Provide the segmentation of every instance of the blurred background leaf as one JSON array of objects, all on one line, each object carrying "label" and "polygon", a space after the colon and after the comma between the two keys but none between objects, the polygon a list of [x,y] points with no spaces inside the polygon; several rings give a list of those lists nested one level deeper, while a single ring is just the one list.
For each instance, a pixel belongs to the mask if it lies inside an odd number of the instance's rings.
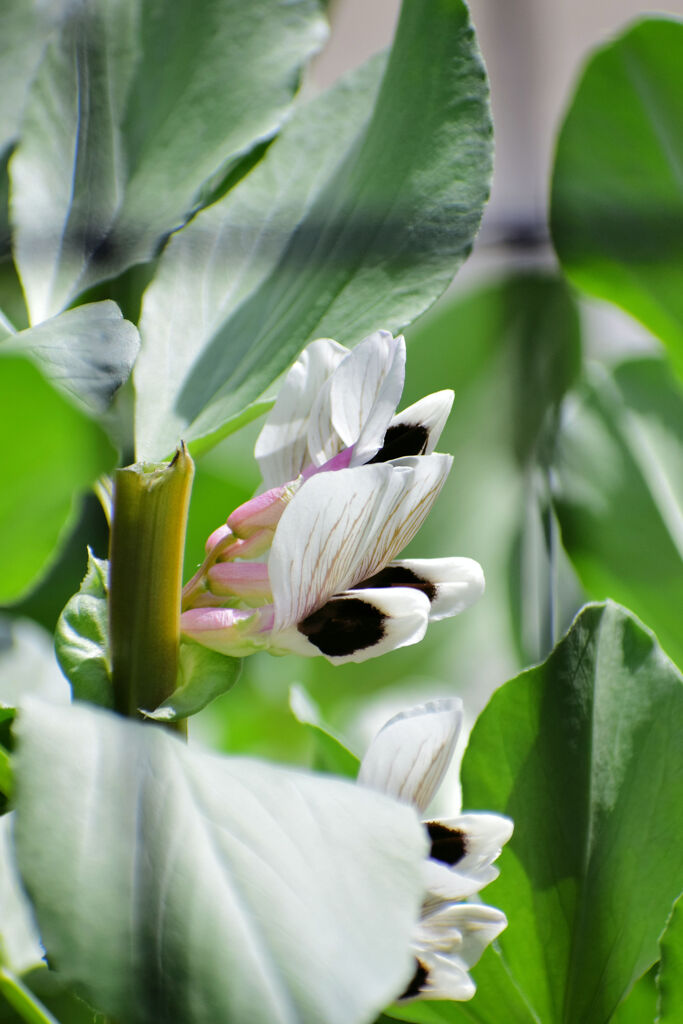
[{"label": "blurred background leaf", "polygon": [[683,897],[679,897],[674,904],[669,920],[660,940],[661,952],[661,961],[657,977],[657,988],[659,997],[657,1023],[662,1024],[675,1024],[683,1015]]},{"label": "blurred background leaf", "polygon": [[101,428],[57,393],[25,356],[0,356],[0,434],[3,440],[3,485],[0,494],[0,561],[4,569],[0,580],[0,601],[7,603],[17,600],[35,583],[56,555],[73,520],[76,500],[80,492],[92,485],[99,475],[110,471],[115,464],[116,454]]},{"label": "blurred background leaf", "polygon": [[590,596],[599,599],[611,597],[629,607],[656,631],[662,645],[678,664],[683,666],[683,637],[681,633],[681,610],[683,606],[683,394],[665,362],[655,359],[629,361],[611,371],[593,366],[578,392],[567,399],[552,458],[553,500],[562,530],[562,540]]},{"label": "blurred background leaf", "polygon": [[592,56],[586,67],[559,136],[552,182],[551,224],[553,240],[563,266],[571,281],[590,294],[614,302],[640,320],[667,345],[675,368],[683,376],[683,243],[683,79],[683,23],[672,19],[652,18],[637,23]]}]

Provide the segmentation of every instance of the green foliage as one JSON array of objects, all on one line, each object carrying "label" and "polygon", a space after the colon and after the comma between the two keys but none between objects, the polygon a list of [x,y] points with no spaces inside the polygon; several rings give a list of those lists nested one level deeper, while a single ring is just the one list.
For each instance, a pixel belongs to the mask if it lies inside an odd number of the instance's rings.
[{"label": "green foliage", "polygon": [[290,772],[247,759],[227,759],[192,750],[167,733],[85,705],[61,709],[33,701],[21,716],[17,759],[16,846],[19,866],[32,900],[49,957],[59,964],[61,978],[86,994],[96,1006],[127,1022],[212,1022],[220,1020],[298,1020],[312,1024],[362,1024],[405,984],[411,968],[407,945],[421,893],[419,868],[426,842],[412,809],[351,783]]},{"label": "green foliage", "polygon": [[658,1002],[657,1024],[676,1024],[683,1015],[683,898],[679,897],[675,902],[665,930],[660,940],[661,952],[661,962],[657,976]]},{"label": "green foliage", "polygon": [[155,709],[145,711],[146,717],[163,722],[171,722],[187,718],[195,714],[218,697],[230,690],[238,680],[242,664],[241,659],[231,658],[191,642],[181,642],[179,650],[178,681],[175,691]]},{"label": "green foliage", "polygon": [[680,375],[683,371],[683,248],[680,243],[683,226],[683,192],[680,161],[683,148],[683,94],[680,71],[683,61],[683,24],[674,20],[654,17],[637,23],[594,55],[586,67],[559,137],[552,184],[551,225],[556,250],[570,279],[588,293],[614,302],[639,319],[666,343]]},{"label": "green foliage", "polygon": [[311,766],[314,770],[343,776],[355,779],[358,773],[360,761],[322,719],[319,710],[302,686],[293,686],[290,690],[289,701],[293,715],[308,733],[311,744]]},{"label": "green foliage", "polygon": [[113,706],[108,621],[108,562],[97,558],[88,549],[88,568],[79,590],[68,602],[58,622],[55,637],[55,650],[62,670],[71,683],[74,698],[109,707]]},{"label": "green foliage", "polygon": [[164,457],[182,436],[188,440],[225,434],[226,425],[275,380],[309,339],[326,335],[351,345],[376,328],[400,329],[430,305],[444,289],[470,249],[487,195],[491,166],[491,130],[486,79],[464,3],[415,0],[404,5],[386,69],[376,60],[299,111],[256,168],[220,202],[203,212],[171,242],[161,261],[159,274],[145,295],[141,325],[144,347],[134,375],[138,394],[136,426],[139,456]]},{"label": "green foliage", "polygon": [[553,500],[562,529],[562,540],[589,594],[598,599],[611,597],[627,605],[656,631],[663,646],[679,665],[683,665],[683,642],[680,612],[683,602],[683,394],[662,360],[638,360],[621,365],[612,374],[596,368],[566,406],[552,459]]},{"label": "green foliage", "polygon": [[162,238],[186,219],[205,180],[220,167],[235,159],[256,140],[273,133],[287,112],[302,62],[323,42],[323,26],[315,0],[297,0],[286,4],[265,0],[243,5],[240,0],[200,0],[192,5],[171,0],[117,0],[112,4],[69,5],[46,51],[29,93],[21,138],[11,163],[12,205],[17,261],[33,324],[60,311],[92,284],[116,275],[131,264],[151,257]]},{"label": "green foliage", "polygon": [[101,428],[63,398],[45,381],[32,363],[22,356],[0,356],[0,432],[3,438],[2,489],[0,493],[0,559],[3,569],[0,585],[0,602],[15,601],[33,585],[49,563],[73,518],[75,494],[93,484],[99,475],[109,471],[115,463],[115,453]]}]

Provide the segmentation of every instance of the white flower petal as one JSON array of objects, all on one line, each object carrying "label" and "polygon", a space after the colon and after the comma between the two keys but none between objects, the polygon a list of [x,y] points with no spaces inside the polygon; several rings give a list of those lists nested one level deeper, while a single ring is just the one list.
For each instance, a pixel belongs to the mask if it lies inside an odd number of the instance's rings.
[{"label": "white flower petal", "polygon": [[410,999],[438,999],[464,1001],[472,998],[476,990],[474,983],[456,957],[450,957],[439,954],[434,954],[428,957],[417,955],[418,967],[414,982],[414,990],[409,987],[405,996],[401,997],[401,1003]]},{"label": "white flower petal", "polygon": [[473,604],[483,593],[485,585],[483,570],[475,560],[463,557],[452,558],[395,560],[378,573],[363,582],[363,586],[383,587],[400,586],[411,586],[422,590],[430,599],[430,620],[435,621],[458,614]]},{"label": "white flower petal", "polygon": [[507,817],[485,812],[474,812],[447,819],[436,819],[431,823],[461,835],[464,854],[454,865],[460,873],[475,875],[488,868],[499,856],[502,848],[509,840],[513,831],[513,822]]},{"label": "white flower petal", "polygon": [[355,445],[354,464],[363,464],[378,451],[402,393],[405,371],[405,343],[402,337],[393,338],[389,331],[377,331],[362,341],[340,364],[320,392],[311,412],[308,445],[315,464],[320,466],[343,448]]},{"label": "white flower petal", "polygon": [[456,957],[463,968],[469,968],[476,964],[486,948],[508,926],[505,914],[496,908],[477,903],[460,903],[446,904],[422,919],[415,934],[415,947],[424,950],[427,955],[431,951]]},{"label": "white flower petal", "polygon": [[410,454],[414,455],[431,454],[435,449],[451,409],[454,396],[452,390],[445,390],[425,397],[393,417],[389,424],[380,449],[374,457],[374,461],[387,461]]},{"label": "white flower petal", "polygon": [[255,454],[261,470],[265,489],[293,480],[310,461],[307,443],[309,422],[311,410],[322,387],[338,365],[348,354],[348,349],[330,339],[318,339],[307,346],[286,375],[274,406],[269,414],[256,442]]},{"label": "white flower petal", "polygon": [[296,653],[305,656],[322,655],[334,664],[349,662],[358,663],[406,645],[419,642],[424,636],[428,623],[429,603],[423,593],[407,588],[396,588],[390,591],[378,590],[348,591],[335,596],[301,623],[274,634],[271,640],[271,650]]},{"label": "white flower petal", "polygon": [[456,698],[431,702],[397,715],[385,724],[370,745],[361,763],[358,778],[359,783],[394,796],[401,800],[412,803],[423,813],[440,784],[450,763],[462,723],[463,713],[462,702]]},{"label": "white flower petal", "polygon": [[305,482],[286,508],[276,530],[268,565],[276,613],[275,630],[279,631],[302,620],[337,594],[349,589],[381,569],[412,539],[430,510],[447,476],[452,460],[450,456],[434,455],[402,460],[398,463],[370,465],[314,476]]},{"label": "white flower petal", "polygon": [[474,895],[497,878],[499,873],[494,866],[485,867],[473,872],[466,873],[428,857],[422,865],[423,881],[425,892],[423,903],[426,912],[434,910],[443,904],[466,899]]}]

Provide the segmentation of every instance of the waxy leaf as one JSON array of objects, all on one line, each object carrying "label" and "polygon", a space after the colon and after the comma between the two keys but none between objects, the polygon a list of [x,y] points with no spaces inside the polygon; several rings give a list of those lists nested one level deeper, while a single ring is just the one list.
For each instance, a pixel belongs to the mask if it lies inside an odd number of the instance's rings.
[{"label": "waxy leaf", "polygon": [[619,366],[612,375],[596,369],[576,395],[571,395],[565,406],[552,460],[553,500],[561,528],[562,541],[588,593],[595,599],[613,598],[623,602],[655,630],[664,649],[683,667],[683,636],[681,632],[681,609],[683,605],[683,397],[664,361],[659,360],[635,360]]},{"label": "waxy leaf", "polygon": [[8,814],[0,818],[0,973],[5,966],[18,975],[36,966],[42,966],[44,953],[36,927],[31,906],[23,889],[16,866],[12,832],[15,814]]},{"label": "waxy leaf", "polygon": [[254,0],[247,5],[237,0],[115,0],[110,4],[93,3],[71,4],[40,65],[27,102],[21,140],[11,162],[12,202],[16,257],[33,324],[62,310],[83,290],[153,255],[161,240],[190,215],[205,181],[277,129],[289,106],[302,63],[320,46],[324,37],[323,23],[315,0]]},{"label": "waxy leaf", "polygon": [[76,985],[99,1008],[128,1024],[205,1024],[268,1021],[276,1024],[361,1024],[371,1020],[408,980],[412,969],[407,946],[421,898],[420,864],[426,848],[422,829],[412,809],[348,782],[192,750],[165,730],[121,719],[109,712],[77,705],[62,712],[35,701],[23,711],[18,724],[16,845],[19,867],[33,903],[47,952],[66,982]]},{"label": "waxy leaf", "polygon": [[469,252],[488,193],[491,164],[491,134],[486,77],[462,0],[415,0],[404,5],[387,66],[375,60],[297,112],[256,168],[221,201],[205,211],[173,239],[161,261],[159,273],[145,295],[141,325],[143,347],[136,371],[138,456],[159,458],[172,450],[179,436],[192,440],[222,435],[246,406],[266,390],[310,339],[328,335],[348,346],[380,327],[397,332],[436,300]]},{"label": "waxy leaf", "polygon": [[75,499],[101,475],[111,469],[115,461],[115,453],[102,430],[58,393],[25,357],[0,354],[0,434],[3,450],[0,495],[0,604],[15,601],[35,582],[55,555],[73,515]]},{"label": "waxy leaf", "polygon": [[179,650],[178,681],[176,690],[156,708],[150,710],[144,709],[145,716],[159,721],[170,722],[185,718],[195,714],[215,699],[230,690],[238,680],[243,662],[239,659],[229,657],[192,642],[181,642]]},{"label": "waxy leaf", "polygon": [[661,960],[657,977],[657,985],[659,998],[657,1024],[676,1024],[683,1016],[683,895],[675,902],[665,930],[660,940]]},{"label": "waxy leaf", "polygon": [[659,958],[658,940],[673,901],[683,886],[683,864],[680,853],[683,837],[683,679],[646,629],[624,609],[610,603],[586,607],[546,662],[510,681],[496,693],[473,729],[462,770],[464,806],[503,812],[515,820],[515,833],[500,859],[500,878],[486,889],[486,900],[506,911],[510,926],[499,938],[500,955],[487,955],[474,975],[480,989],[469,1010],[456,1008],[438,1018],[415,1016],[415,1020],[471,1021],[500,1024],[500,1009],[512,984],[527,1011],[510,1019],[547,1024],[605,1024],[638,978]]},{"label": "waxy leaf", "polygon": [[312,747],[311,766],[314,770],[348,777],[353,779],[357,777],[360,764],[359,758],[351,752],[322,719],[319,709],[301,684],[290,687],[289,704],[293,715],[309,733]]},{"label": "waxy leaf", "polygon": [[55,637],[55,650],[62,670],[71,683],[74,698],[109,707],[113,706],[108,620],[108,561],[97,559],[88,548],[88,567],[79,591],[70,599],[58,620]]},{"label": "waxy leaf", "polygon": [[103,301],[82,306],[65,312],[36,327],[19,332],[3,343],[3,352],[30,355],[53,384],[92,413],[102,413],[108,408],[115,393],[128,377],[138,352],[139,342],[138,332],[133,324],[123,319],[121,312],[115,302]]},{"label": "waxy leaf", "polygon": [[592,57],[583,75],[559,137],[552,186],[551,225],[554,243],[565,271],[577,286],[591,294],[612,301],[640,320],[667,344],[679,373],[683,374],[683,245],[683,179],[680,168],[683,149],[683,91],[680,72],[683,61],[683,23],[654,17],[637,23]]}]

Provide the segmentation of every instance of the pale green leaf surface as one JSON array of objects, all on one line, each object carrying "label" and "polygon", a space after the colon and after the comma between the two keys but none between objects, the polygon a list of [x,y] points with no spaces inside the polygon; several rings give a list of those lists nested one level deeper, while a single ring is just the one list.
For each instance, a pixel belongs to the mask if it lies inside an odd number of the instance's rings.
[{"label": "pale green leaf surface", "polygon": [[552,186],[551,224],[554,243],[561,261],[572,282],[589,293],[616,303],[641,321],[667,344],[679,373],[683,373],[683,244],[683,87],[680,71],[683,61],[683,23],[672,19],[652,18],[637,23],[593,56],[584,72],[559,137]]},{"label": "pale green leaf surface", "polygon": [[15,863],[14,845],[12,833],[15,814],[7,814],[0,818],[0,968],[6,967],[17,974],[21,974],[43,963],[43,951],[30,904],[23,889]]},{"label": "pale green leaf surface", "polygon": [[565,547],[588,593],[596,599],[613,598],[628,606],[656,631],[661,644],[679,665],[683,665],[683,637],[681,633],[681,609],[683,605],[683,397],[665,363],[659,360],[638,360],[621,365],[612,375],[595,367],[582,388],[567,400],[552,462],[553,496]]},{"label": "pale green leaf surface", "polygon": [[[509,682],[495,694],[472,732],[462,771],[464,807],[498,811],[513,817],[516,832],[500,858],[500,878],[485,890],[486,901],[505,910],[510,924],[498,940],[503,958],[487,980],[489,1005],[513,983],[530,1008],[530,1019],[546,1024],[606,1024],[633,983],[659,958],[658,939],[683,879],[680,851],[683,840],[683,679],[647,630],[619,605],[588,605],[546,662]],[[499,1024],[500,1018],[490,1014],[474,1019],[486,1024]],[[483,992],[485,982],[474,972]]]},{"label": "pale green leaf surface", "polygon": [[302,63],[320,46],[324,36],[323,23],[315,0],[256,0],[246,5],[239,0],[144,0],[114,0],[109,4],[73,4],[58,36],[48,47],[29,95],[20,144],[11,161],[12,217],[15,228],[15,253],[33,325],[62,310],[84,289],[152,256],[161,239],[188,217],[204,180],[277,128],[290,104]]},{"label": "pale green leaf surface", "polygon": [[77,705],[61,712],[35,701],[22,712],[18,726],[16,847],[20,869],[36,910],[44,944],[65,980],[79,986],[98,1007],[129,1024],[164,1021],[168,1024],[269,1021],[275,1024],[351,1024],[369,1021],[406,982],[411,970],[408,942],[421,896],[420,863],[426,849],[421,827],[412,809],[344,781],[313,776],[239,758],[229,759],[191,749],[164,730],[124,720],[106,711]]},{"label": "pale green leaf surface", "polygon": [[30,355],[51,382],[73,400],[95,413],[103,413],[109,406],[115,393],[128,377],[139,349],[139,336],[135,326],[123,318],[117,305],[109,300],[82,306],[62,313],[36,327],[21,331],[5,341],[2,347],[4,352]]},{"label": "pale green leaf surface", "polygon": [[0,4],[0,154],[18,135],[27,91],[53,23],[57,21],[65,0],[55,0],[51,4],[12,2]]},{"label": "pale green leaf surface", "polygon": [[86,574],[77,593],[69,600],[58,621],[55,636],[55,651],[62,670],[71,683],[74,698],[109,707],[113,705],[109,643],[108,614],[108,561],[96,558],[88,548],[88,564]]},{"label": "pale green leaf surface", "polygon": [[660,939],[661,961],[657,978],[658,1000],[658,1009],[657,1024],[677,1024],[683,1017],[683,897],[679,897],[674,904],[666,929]]},{"label": "pale green leaf surface", "polygon": [[321,716],[320,710],[302,685],[296,684],[290,687],[289,700],[290,709],[295,718],[309,733],[312,748],[311,759],[311,767],[315,770],[348,777],[353,779],[357,777],[360,761],[324,721]]},{"label": "pale green leaf surface", "polygon": [[610,1024],[651,1024],[655,1021],[657,996],[655,977],[659,965],[657,963],[637,981],[631,991],[617,1009],[611,1020]]},{"label": "pale green leaf surface", "polygon": [[3,446],[2,483],[0,490],[0,604],[15,601],[35,582],[56,554],[73,514],[75,498],[101,475],[111,469],[115,461],[115,453],[101,428],[74,407],[49,384],[27,358],[0,354],[0,434]]},{"label": "pale green leaf surface", "polygon": [[[181,435],[190,440],[216,433],[280,375],[308,340],[324,335],[352,345],[380,326],[397,332],[436,300],[470,250],[488,192],[491,167],[491,134],[486,77],[462,0],[415,0],[404,5],[386,69],[377,92],[377,60],[301,110],[255,168],[228,196],[181,232],[163,258],[159,276],[146,293],[142,322],[143,348],[135,377],[138,394],[138,451],[144,457],[167,453]],[[189,340],[184,323],[200,324]]]},{"label": "pale green leaf surface", "polygon": [[20,707],[27,696],[34,696],[46,701],[67,704],[70,700],[69,687],[57,664],[52,638],[49,633],[30,619],[17,619],[1,618],[0,623],[0,722],[2,718],[2,709],[15,709]]},{"label": "pale green leaf surface", "polygon": [[232,658],[191,642],[181,642],[179,652],[178,683],[174,692],[155,709],[145,710],[146,716],[155,720],[169,722],[188,717],[195,714],[214,700],[231,689],[238,680],[241,671],[242,659]]}]

